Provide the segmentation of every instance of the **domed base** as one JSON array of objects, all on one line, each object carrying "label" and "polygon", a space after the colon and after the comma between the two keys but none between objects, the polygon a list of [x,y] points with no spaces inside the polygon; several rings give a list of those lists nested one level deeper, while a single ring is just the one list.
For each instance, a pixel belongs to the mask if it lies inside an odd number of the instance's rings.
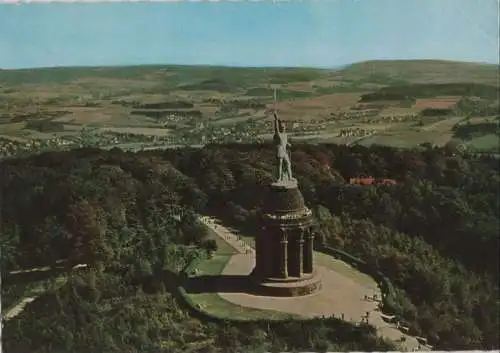
[{"label": "domed base", "polygon": [[251,275],[252,281],[255,285],[255,290],[257,294],[268,296],[285,297],[293,297],[309,295],[319,291],[321,288],[321,281],[322,277],[320,273],[315,272],[312,274],[307,274],[300,278],[296,277],[289,277],[285,279],[273,278],[266,278],[264,279]]},{"label": "domed base", "polygon": [[281,181],[270,184],[266,192],[266,200],[263,206],[263,213],[286,213],[292,211],[298,211],[306,208],[303,196],[300,191],[296,180],[291,180],[289,181]]}]

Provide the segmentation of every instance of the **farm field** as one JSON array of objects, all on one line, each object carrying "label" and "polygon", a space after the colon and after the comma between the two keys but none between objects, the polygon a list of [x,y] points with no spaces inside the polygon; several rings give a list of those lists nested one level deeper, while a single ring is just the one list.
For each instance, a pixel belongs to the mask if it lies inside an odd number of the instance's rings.
[{"label": "farm field", "polygon": [[[97,146],[150,143],[185,145],[236,142],[251,143],[272,137],[272,112],[275,107],[297,143],[381,144],[398,147],[412,147],[425,142],[437,145],[445,144],[454,136],[453,127],[467,116],[471,125],[496,117],[480,111],[499,104],[495,95],[500,90],[491,79],[496,74],[497,66],[440,61],[418,61],[375,61],[355,64],[338,70],[296,68],[284,69],[229,68],[225,67],[149,66],[107,68],[66,68],[0,71],[0,137],[16,144],[31,140],[71,139]],[[475,134],[473,140],[464,142],[472,149],[492,148],[498,139]],[[459,74],[460,82],[443,74],[452,71]],[[273,103],[273,88],[277,89],[277,104]],[[461,104],[465,96],[470,100]]]},{"label": "farm field", "polygon": [[440,120],[432,124],[422,127],[421,131],[430,132],[440,132],[445,133],[451,130],[453,126],[463,120],[463,117],[454,117],[452,118]]},{"label": "farm field", "polygon": [[496,150],[498,153],[500,144],[500,139],[498,135],[490,134],[481,137],[475,138],[471,140],[467,143],[468,146],[473,148],[475,150]]},{"label": "farm field", "polygon": [[387,133],[382,135],[373,136],[363,140],[358,143],[364,146],[369,146],[373,144],[382,145],[398,148],[412,148],[424,143],[428,143],[435,145],[442,146],[451,140],[452,134],[443,135],[439,132],[435,132],[427,134],[423,134],[415,131],[409,131],[409,132],[394,134]]},{"label": "farm field", "polygon": [[379,116],[386,116],[390,117],[397,116],[402,116],[416,114],[420,113],[422,109],[418,108],[414,106],[414,107],[409,108],[395,107],[391,107],[385,108],[380,111]]},{"label": "farm field", "polygon": [[414,108],[419,109],[430,108],[439,109],[443,109],[452,108],[457,104],[460,99],[460,97],[435,97],[437,98],[425,99],[417,99],[416,103],[414,104]]},{"label": "farm field", "polygon": [[[335,93],[312,98],[294,99],[283,102],[279,102],[276,106],[277,110],[281,112],[285,119],[291,119],[298,118],[302,120],[313,119],[318,117],[318,115],[326,114],[340,110],[349,110],[351,106],[355,105],[361,96],[361,93]],[[271,104],[268,108],[272,108]]]},{"label": "farm field", "polygon": [[169,136],[172,132],[171,130],[164,128],[139,127],[105,127],[100,130],[104,132],[116,132],[126,134],[128,133],[133,134],[151,136]]}]

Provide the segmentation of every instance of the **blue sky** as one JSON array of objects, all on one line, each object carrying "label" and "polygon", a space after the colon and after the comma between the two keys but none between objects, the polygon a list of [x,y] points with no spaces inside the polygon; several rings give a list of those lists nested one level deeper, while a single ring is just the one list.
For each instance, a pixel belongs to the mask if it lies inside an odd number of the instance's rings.
[{"label": "blue sky", "polygon": [[360,61],[376,59],[442,59],[498,63],[498,0],[315,0],[290,3],[256,2],[137,3],[47,4],[0,5],[0,68],[150,64],[200,64],[242,66],[289,66],[334,67]]}]

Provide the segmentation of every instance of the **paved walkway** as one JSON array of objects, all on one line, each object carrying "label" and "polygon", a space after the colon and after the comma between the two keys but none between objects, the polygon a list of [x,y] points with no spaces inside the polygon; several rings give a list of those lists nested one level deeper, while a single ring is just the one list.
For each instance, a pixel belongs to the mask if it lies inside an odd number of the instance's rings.
[{"label": "paved walkway", "polygon": [[242,240],[236,235],[234,230],[229,229],[221,224],[214,218],[206,216],[202,216],[198,219],[208,227],[213,230],[215,234],[216,234],[224,240],[240,254],[246,254],[255,255],[255,250],[251,246]]},{"label": "paved walkway", "polygon": [[[389,339],[400,345],[400,349],[407,351],[430,351],[431,347],[421,346],[415,337],[403,333],[393,324],[389,324],[382,319],[383,314],[378,310],[379,302],[367,298],[381,298],[381,292],[375,281],[371,283],[363,283],[344,273],[337,272],[325,267],[316,266],[317,270],[321,272],[323,278],[321,291],[310,296],[287,298],[262,296],[243,293],[219,293],[220,297],[234,304],[259,309],[275,310],[300,315],[304,317],[327,317],[334,316],[354,323],[358,323],[363,320],[376,327],[380,335]],[[201,221],[211,228],[218,235],[237,250],[238,254],[232,256],[222,273],[226,275],[249,275],[255,264],[255,251],[247,244],[241,241],[228,229],[212,218],[204,216]]]}]

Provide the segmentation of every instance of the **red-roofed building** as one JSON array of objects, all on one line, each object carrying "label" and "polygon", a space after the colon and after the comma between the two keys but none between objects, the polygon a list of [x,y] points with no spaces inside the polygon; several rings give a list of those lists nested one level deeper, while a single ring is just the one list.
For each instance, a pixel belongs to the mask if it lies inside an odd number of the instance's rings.
[{"label": "red-roofed building", "polygon": [[349,184],[358,185],[371,185],[380,184],[393,185],[397,183],[394,179],[376,179],[372,177],[367,177],[369,178],[350,178],[349,183]]},{"label": "red-roofed building", "polygon": [[370,177],[371,178],[351,178],[350,180],[350,184],[367,185],[371,185],[375,183],[375,179]]}]

